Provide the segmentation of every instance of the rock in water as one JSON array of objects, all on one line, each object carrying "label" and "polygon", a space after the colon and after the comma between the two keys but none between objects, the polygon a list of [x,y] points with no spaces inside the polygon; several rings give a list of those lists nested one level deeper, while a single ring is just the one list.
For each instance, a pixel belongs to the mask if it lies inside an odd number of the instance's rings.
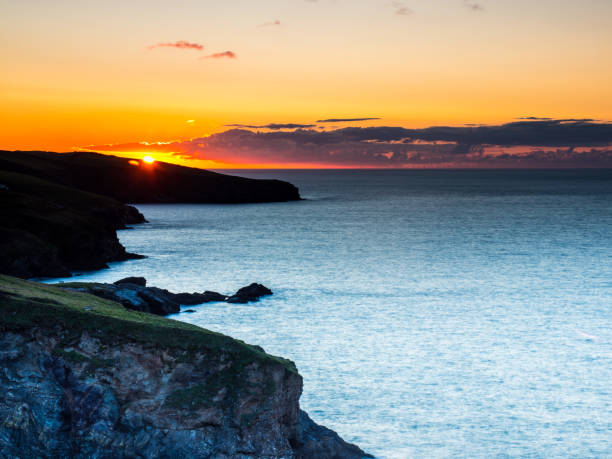
[{"label": "rock in water", "polygon": [[206,291],[202,293],[182,293],[172,294],[174,301],[182,305],[195,305],[207,303],[212,302],[222,302],[227,300],[227,296],[216,292],[210,291]]},{"label": "rock in water", "polygon": [[231,297],[212,291],[206,291],[202,293],[173,293],[167,290],[155,287],[146,287],[147,280],[143,277],[128,277],[117,281],[112,284],[100,283],[71,282],[58,284],[61,288],[87,293],[121,303],[125,307],[129,309],[161,315],[167,315],[180,312],[180,305],[190,306],[212,302],[245,303],[258,300],[262,296],[273,294],[271,290],[260,284],[254,283],[239,290]]},{"label": "rock in water", "polygon": [[248,286],[244,287],[240,289],[233,295],[229,297],[226,301],[229,303],[247,303],[253,301],[258,301],[260,297],[274,294],[271,290],[261,284],[253,283]]},{"label": "rock in water", "polygon": [[146,279],[143,277],[128,277],[124,278],[114,282],[114,285],[127,284],[137,285],[142,287],[146,287],[146,283],[147,283]]}]

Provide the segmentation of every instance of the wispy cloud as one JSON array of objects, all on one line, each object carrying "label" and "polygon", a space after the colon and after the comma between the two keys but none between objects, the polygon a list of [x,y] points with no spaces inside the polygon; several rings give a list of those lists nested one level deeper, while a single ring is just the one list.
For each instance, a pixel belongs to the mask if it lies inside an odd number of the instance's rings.
[{"label": "wispy cloud", "polygon": [[392,6],[395,10],[395,14],[398,15],[406,16],[411,15],[413,14],[413,10],[405,5],[403,2],[395,1],[393,3],[392,1]]},{"label": "wispy cloud", "polygon": [[281,21],[279,20],[273,20],[275,21],[266,22],[258,25],[258,27],[266,27],[279,26],[281,25]]},{"label": "wispy cloud", "polygon": [[317,123],[330,123],[351,122],[365,121],[372,120],[378,120],[382,118],[370,117],[365,117],[363,118],[333,118],[327,119],[317,120]]},{"label": "wispy cloud", "polygon": [[484,11],[485,9],[483,5],[474,1],[470,0],[464,0],[464,6],[472,11]]},{"label": "wispy cloud", "polygon": [[230,51],[223,51],[225,52],[212,53],[214,54],[207,55],[202,57],[202,59],[215,59],[224,58],[235,59],[238,57],[237,56],[234,52]]},{"label": "wispy cloud", "polygon": [[200,51],[204,49],[204,45],[197,43],[190,42],[182,40],[174,42],[164,42],[158,43],[154,45],[148,46],[148,49],[151,50],[157,48],[168,48],[187,49],[196,50]]},{"label": "wispy cloud", "polygon": [[527,116],[526,116],[524,117],[519,117],[515,119],[520,120],[531,120],[544,121],[548,121],[552,120],[552,118],[546,117]]},{"label": "wispy cloud", "polygon": [[307,124],[285,123],[271,123],[263,125],[256,125],[234,124],[229,124],[225,126],[232,127],[252,129],[268,129],[272,130],[291,129],[302,129],[315,127],[317,125],[311,124]]},{"label": "wispy cloud", "polygon": [[538,121],[551,121],[555,123],[571,123],[584,122],[588,123],[601,121],[591,118],[575,118],[559,119],[555,119],[548,117],[525,116],[527,117],[520,117],[516,118],[517,120]]}]

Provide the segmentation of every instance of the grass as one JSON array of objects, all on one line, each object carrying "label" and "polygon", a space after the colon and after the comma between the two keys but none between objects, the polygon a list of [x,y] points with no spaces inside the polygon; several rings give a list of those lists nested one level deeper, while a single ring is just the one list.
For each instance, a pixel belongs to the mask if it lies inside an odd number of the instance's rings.
[{"label": "grass", "polygon": [[[0,331],[15,331],[37,327],[56,330],[59,325],[68,334],[63,339],[63,343],[67,344],[78,339],[84,331],[100,340],[103,344],[114,345],[123,342],[134,341],[157,348],[171,348],[193,353],[204,350],[219,353],[226,353],[232,355],[233,369],[232,373],[238,373],[248,364],[256,362],[262,365],[280,365],[290,372],[297,373],[294,362],[267,354],[259,346],[252,346],[230,337],[189,324],[145,313],[128,310],[117,303],[87,294],[63,290],[57,287],[0,275]],[[64,356],[72,359],[79,358],[74,355]],[[103,365],[109,362],[88,362]],[[234,376],[226,376],[233,380]]]}]

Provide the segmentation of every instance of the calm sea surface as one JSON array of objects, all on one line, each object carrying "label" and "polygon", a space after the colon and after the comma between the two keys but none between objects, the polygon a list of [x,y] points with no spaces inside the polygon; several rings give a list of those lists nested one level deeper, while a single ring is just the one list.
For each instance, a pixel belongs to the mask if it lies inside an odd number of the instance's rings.
[{"label": "calm sea surface", "polygon": [[196,314],[182,313],[172,317],[237,337],[295,361],[305,381],[301,405],[315,419],[380,458],[487,457],[612,457],[612,171],[240,171],[235,175],[286,179],[299,187],[306,202],[245,205],[138,205],[151,223],[118,233],[127,250],[148,255],[147,259],[114,264],[111,269],[81,276],[82,280],[111,281],[130,275],[146,276],[150,284],[176,291],[216,290],[227,294],[256,280],[271,288],[275,295],[250,305],[212,304],[194,307]]}]

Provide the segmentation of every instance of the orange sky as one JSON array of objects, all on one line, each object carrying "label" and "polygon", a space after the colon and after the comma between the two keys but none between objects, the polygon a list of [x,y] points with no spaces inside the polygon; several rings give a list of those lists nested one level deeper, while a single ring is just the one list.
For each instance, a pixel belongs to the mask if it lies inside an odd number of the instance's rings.
[{"label": "orange sky", "polygon": [[[389,2],[385,0],[306,0],[148,1],[31,0],[20,2],[0,0],[0,14],[4,19],[0,35],[2,68],[0,75],[0,149],[39,149],[65,151],[90,145],[178,140],[204,136],[225,130],[224,124],[309,123],[328,117],[382,117],[364,124],[416,127],[470,123],[499,123],[530,115],[563,118],[583,117],[612,120],[612,27],[612,2],[605,0],[481,1],[477,3],[454,0]],[[202,45],[203,49],[151,45],[181,41]],[[202,58],[231,50],[237,57]]]}]

